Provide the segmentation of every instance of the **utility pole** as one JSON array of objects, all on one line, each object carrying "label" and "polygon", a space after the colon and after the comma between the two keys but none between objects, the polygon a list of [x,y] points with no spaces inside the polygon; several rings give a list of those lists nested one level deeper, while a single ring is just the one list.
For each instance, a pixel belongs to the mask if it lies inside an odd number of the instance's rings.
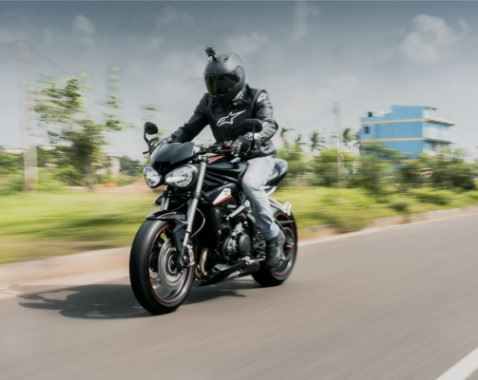
[{"label": "utility pole", "polygon": [[24,186],[26,190],[33,190],[36,188],[38,181],[37,156],[37,151],[34,136],[34,123],[32,111],[32,100],[29,85],[30,47],[28,41],[17,41],[17,79],[18,93],[20,100],[20,117],[23,133],[25,150],[23,155],[24,161]]},{"label": "utility pole", "polygon": [[334,126],[335,138],[337,157],[337,177],[340,181],[342,164],[342,159],[340,151],[341,145],[341,130],[340,123],[341,125],[340,118],[340,105],[338,102],[334,102],[333,110],[334,118]]}]

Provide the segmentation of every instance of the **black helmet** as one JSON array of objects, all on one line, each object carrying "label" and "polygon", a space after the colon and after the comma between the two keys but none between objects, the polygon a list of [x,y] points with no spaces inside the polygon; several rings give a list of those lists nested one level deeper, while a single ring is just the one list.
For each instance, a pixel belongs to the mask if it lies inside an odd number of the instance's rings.
[{"label": "black helmet", "polygon": [[205,70],[204,74],[206,86],[208,91],[215,99],[223,102],[230,101],[235,98],[240,91],[245,87],[245,72],[241,60],[238,55],[232,53],[217,55],[215,51],[212,47],[207,47],[206,52],[210,58]]}]

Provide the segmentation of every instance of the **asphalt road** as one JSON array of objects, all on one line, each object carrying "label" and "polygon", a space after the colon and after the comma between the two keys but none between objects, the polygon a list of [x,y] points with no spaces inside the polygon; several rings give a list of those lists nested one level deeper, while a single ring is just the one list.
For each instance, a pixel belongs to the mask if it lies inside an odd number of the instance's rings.
[{"label": "asphalt road", "polygon": [[194,289],[188,302],[175,313],[151,318],[135,302],[126,278],[114,282],[64,288],[60,290],[38,289],[22,289],[28,294],[0,301],[0,379],[140,379],[144,378],[167,379],[435,379],[478,346],[478,214],[448,220],[401,226],[372,233],[352,235],[302,247],[295,271],[287,283],[280,287],[268,289],[258,288],[252,280],[242,279],[207,288]]}]

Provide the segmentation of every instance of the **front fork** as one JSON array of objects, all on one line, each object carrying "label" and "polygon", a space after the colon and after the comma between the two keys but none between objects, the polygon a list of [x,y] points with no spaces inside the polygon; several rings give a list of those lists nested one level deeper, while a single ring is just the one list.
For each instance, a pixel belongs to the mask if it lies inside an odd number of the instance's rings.
[{"label": "front fork", "polygon": [[[180,267],[186,267],[195,265],[195,261],[194,252],[188,243],[191,235],[198,204],[201,194],[207,165],[207,161],[205,159],[201,159],[199,169],[198,178],[191,198],[189,202],[187,213],[186,221],[180,222],[186,224],[186,228],[182,242],[178,259],[178,263]],[[169,206],[169,197],[166,197],[161,200],[161,210],[167,210]]]}]

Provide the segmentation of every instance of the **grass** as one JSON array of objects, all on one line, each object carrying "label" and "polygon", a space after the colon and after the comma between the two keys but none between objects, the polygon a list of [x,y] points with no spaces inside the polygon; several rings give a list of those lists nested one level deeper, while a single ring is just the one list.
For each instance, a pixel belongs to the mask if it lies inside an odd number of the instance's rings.
[{"label": "grass", "polygon": [[106,193],[68,193],[18,193],[14,195],[0,197],[0,263],[22,259],[29,259],[59,254],[77,252],[82,250],[103,248],[130,244],[138,227],[146,214],[153,210],[154,195],[143,194],[139,195]]},{"label": "grass", "polygon": [[460,192],[423,188],[397,193],[392,193],[379,197],[375,197],[363,190],[355,188],[345,189],[317,187],[305,187],[303,188],[285,188],[276,193],[276,198],[283,201],[289,200],[293,205],[292,209],[297,219],[300,228],[323,224],[331,226],[342,232],[349,232],[363,228],[377,218],[401,214],[406,214],[430,211],[440,209],[465,207],[478,204],[478,191]]},{"label": "grass", "polygon": [[[155,209],[153,202],[156,194],[90,193],[74,193],[70,192],[50,193],[39,192],[37,193],[18,193],[0,197],[0,263],[71,253],[85,250],[121,246],[130,244],[137,229],[147,214]],[[343,232],[353,231],[363,228],[377,218],[394,215],[428,211],[437,209],[463,207],[478,203],[478,191],[464,192],[456,192],[445,190],[417,189],[401,193],[393,193],[383,196],[378,199],[359,189],[344,189],[317,187],[294,188],[290,187],[282,189],[275,195],[277,199],[291,202],[300,228],[321,224],[329,225]]]}]

